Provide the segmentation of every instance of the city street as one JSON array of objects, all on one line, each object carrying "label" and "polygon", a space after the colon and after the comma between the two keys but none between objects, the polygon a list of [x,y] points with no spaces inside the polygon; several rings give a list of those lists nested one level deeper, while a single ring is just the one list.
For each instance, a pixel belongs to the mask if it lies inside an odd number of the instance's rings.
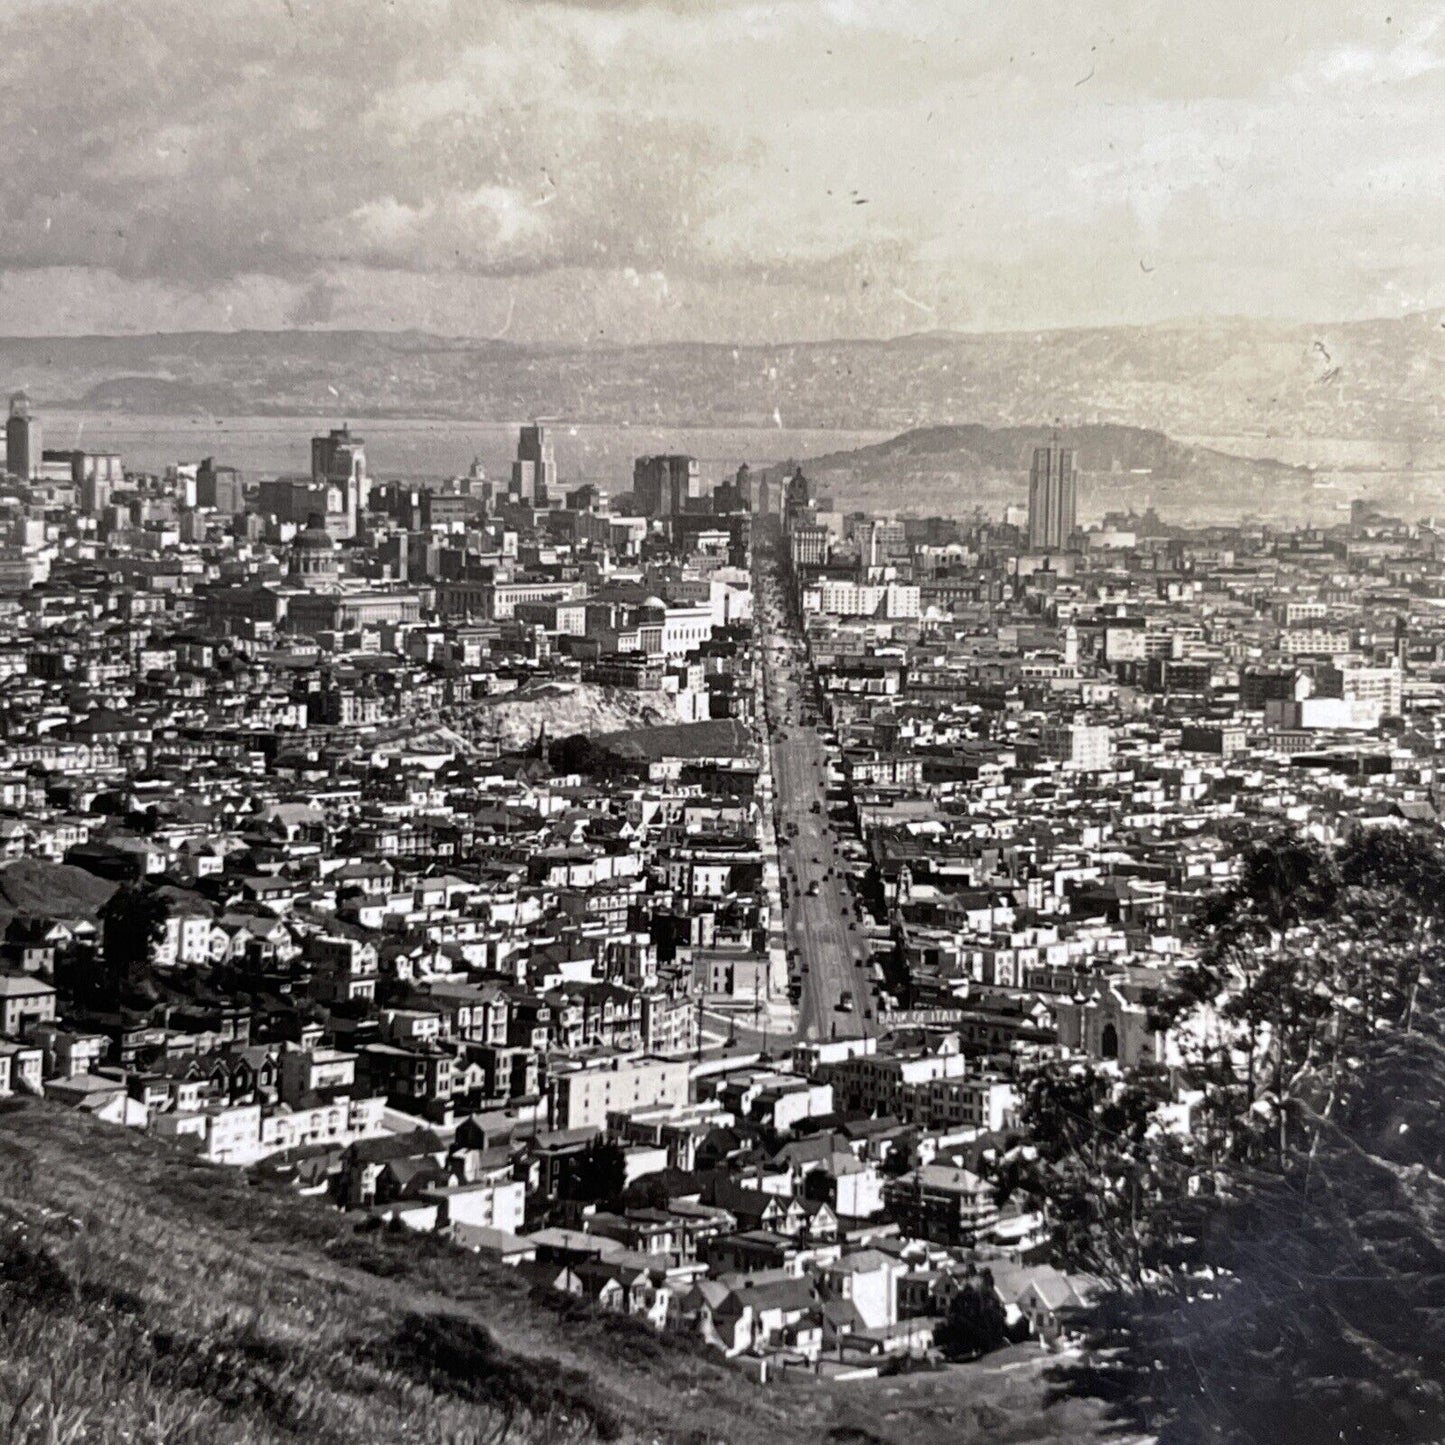
[{"label": "city street", "polygon": [[755,606],[760,649],[766,674],[767,722],[778,819],[778,836],[790,978],[801,981],[797,1034],[802,1039],[867,1036],[874,1032],[873,1003],[868,989],[866,933],[847,882],[826,807],[827,752],[815,726],[802,721],[808,708],[807,663],[800,640],[784,621],[776,589],[776,572],[760,564]]}]

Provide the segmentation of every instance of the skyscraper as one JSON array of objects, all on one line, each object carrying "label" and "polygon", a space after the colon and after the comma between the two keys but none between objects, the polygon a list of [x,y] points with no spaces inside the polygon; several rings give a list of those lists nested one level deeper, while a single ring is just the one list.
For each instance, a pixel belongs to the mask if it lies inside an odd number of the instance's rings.
[{"label": "skyscraper", "polygon": [[693,509],[693,504],[701,497],[701,483],[698,463],[693,457],[682,455],[659,455],[635,458],[633,489],[635,506],[642,515],[652,517],[674,516]]},{"label": "skyscraper", "polygon": [[81,512],[88,517],[99,518],[110,504],[113,489],[125,483],[120,455],[76,451],[71,455],[72,479],[78,488]]},{"label": "skyscraper", "polygon": [[556,489],[556,465],[553,444],[542,423],[535,422],[520,429],[516,460],[512,463],[511,494],[520,500],[540,506],[545,506]]},{"label": "skyscraper", "polygon": [[1047,445],[1034,449],[1030,477],[1028,537],[1030,549],[1037,551],[1060,551],[1066,548],[1076,527],[1077,491],[1077,468],[1075,451],[1061,445],[1056,433]]},{"label": "skyscraper", "polygon": [[42,460],[42,436],[40,422],[31,415],[29,397],[21,390],[11,396],[6,429],[7,455],[6,468],[12,475],[28,480],[39,476]]},{"label": "skyscraper", "polygon": [[342,509],[346,518],[344,536],[353,537],[357,534],[359,517],[369,502],[370,485],[363,439],[350,433],[349,424],[344,423],[341,428],[331,430],[328,435],[312,437],[312,485],[342,489]]}]

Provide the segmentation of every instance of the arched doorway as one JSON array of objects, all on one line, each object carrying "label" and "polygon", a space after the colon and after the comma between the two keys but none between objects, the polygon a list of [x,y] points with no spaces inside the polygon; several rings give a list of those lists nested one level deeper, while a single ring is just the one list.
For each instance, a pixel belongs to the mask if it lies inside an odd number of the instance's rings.
[{"label": "arched doorway", "polygon": [[1105,1024],[1101,1037],[1101,1057],[1105,1060],[1114,1060],[1118,1058],[1119,1050],[1119,1042],[1117,1029],[1114,1023],[1110,1022]]}]

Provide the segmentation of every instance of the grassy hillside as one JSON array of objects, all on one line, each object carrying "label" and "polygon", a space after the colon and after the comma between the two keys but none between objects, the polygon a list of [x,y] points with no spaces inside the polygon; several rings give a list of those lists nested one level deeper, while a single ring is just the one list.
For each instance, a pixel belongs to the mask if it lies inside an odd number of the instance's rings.
[{"label": "grassy hillside", "polygon": [[383,1232],[358,1235],[348,1217],[184,1157],[144,1137],[36,1101],[0,1101],[0,1436],[16,1445],[236,1445],[491,1442],[629,1441],[897,1445],[1083,1441],[1102,1437],[1094,1402],[1049,1403],[1035,1366],[1003,1372],[966,1367],[933,1376],[820,1387],[795,1382],[760,1390],[698,1346],[658,1339],[643,1327],[531,1294],[515,1276],[433,1241]]},{"label": "grassy hillside", "polygon": [[895,339],[770,346],[685,345],[560,349],[402,333],[308,331],[75,338],[0,338],[0,371],[43,404],[180,414],[414,415],[498,419],[550,414],[578,421],[715,425],[786,425],[891,430],[972,420],[999,427],[1060,420],[1069,425],[1118,422],[1196,436],[1258,434],[1423,440],[1445,438],[1445,334],[1438,314],[1343,323],[1305,324],[1236,320],[1183,321],[1154,326],[1005,333],[933,333]]},{"label": "grassy hillside", "polygon": [[43,916],[94,920],[117,886],[73,865],[53,863],[43,859],[21,858],[0,867],[0,928],[16,915],[35,913]]}]

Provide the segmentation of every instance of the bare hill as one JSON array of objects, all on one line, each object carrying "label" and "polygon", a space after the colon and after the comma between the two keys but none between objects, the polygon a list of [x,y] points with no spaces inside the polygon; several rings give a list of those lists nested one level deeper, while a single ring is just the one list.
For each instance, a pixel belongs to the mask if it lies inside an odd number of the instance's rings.
[{"label": "bare hill", "polygon": [[506,749],[520,749],[534,742],[543,725],[550,740],[578,734],[592,736],[624,730],[674,724],[679,720],[674,698],[665,692],[645,693],[584,683],[572,684],[547,684],[525,688],[479,705],[473,715],[478,734],[495,739]]},{"label": "bare hill", "polygon": [[[1026,501],[1029,460],[1034,447],[1048,440],[1053,430],[1043,426],[994,428],[975,425],[921,428],[872,446],[811,459],[805,471],[840,507],[867,510],[902,510],[957,515],[979,505],[995,512],[1001,503]],[[1112,509],[1157,505],[1173,519],[1185,511],[1208,516],[1212,510],[1232,517],[1260,510],[1281,511],[1297,506],[1312,484],[1312,472],[1269,460],[1254,460],[1177,442],[1159,431],[1116,425],[1091,425],[1061,430],[1060,438],[1078,452],[1081,512],[1088,517]]]}]

